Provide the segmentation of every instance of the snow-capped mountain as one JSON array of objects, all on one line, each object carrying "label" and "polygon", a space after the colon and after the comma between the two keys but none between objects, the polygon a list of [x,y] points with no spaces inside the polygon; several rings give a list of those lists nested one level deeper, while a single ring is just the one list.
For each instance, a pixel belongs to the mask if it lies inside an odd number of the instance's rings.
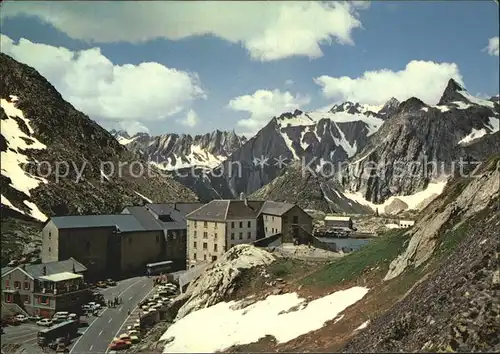
[{"label": "snow-capped mountain", "polygon": [[220,164],[233,152],[242,146],[246,141],[245,136],[238,136],[234,131],[230,132],[216,130],[216,131],[202,135],[192,136],[188,134],[164,134],[157,136],[151,136],[145,133],[141,133],[131,136],[124,131],[118,131],[112,130],[111,132],[120,143],[132,151],[137,152],[141,157],[160,168],[169,171],[171,171],[193,166],[198,167],[214,168]]},{"label": "snow-capped mountain", "polygon": [[45,221],[49,216],[88,213],[107,213],[119,211],[125,206],[151,200],[157,201],[196,200],[195,194],[175,181],[164,177],[153,167],[149,173],[138,175],[137,157],[116,141],[111,134],[63,99],[53,86],[34,69],[18,62],[4,54],[0,54],[0,74],[3,84],[1,96],[1,134],[0,143],[2,163],[1,168],[1,191],[2,219],[7,215],[17,218]]},{"label": "snow-capped mountain", "polygon": [[[384,122],[383,116],[373,111],[375,108],[347,102],[341,105],[334,106],[329,112],[304,112],[297,110],[283,114],[274,118],[254,136],[238,149],[233,152],[226,160],[206,176],[195,176],[191,173],[184,177],[176,177],[182,183],[193,189],[202,200],[207,200],[216,196],[220,198],[231,197],[238,197],[241,191],[248,195],[275,179],[287,165],[295,161],[301,161],[312,169],[316,169],[328,162],[336,163],[344,161],[353,156],[366,145],[369,137],[379,130]],[[258,164],[259,159],[264,162],[265,168],[261,168]]]},{"label": "snow-capped mountain", "polygon": [[[415,207],[429,197],[440,193],[446,184],[446,177],[460,168],[460,159],[475,160],[482,160],[492,153],[500,151],[499,114],[499,104],[493,101],[480,99],[471,95],[454,80],[450,80],[437,106],[430,106],[416,98],[411,98],[400,104],[396,112],[389,117],[358,154],[349,160],[350,164],[343,172],[342,181],[348,197],[361,203],[373,206],[377,204],[383,207],[397,196],[409,208]],[[418,192],[421,195],[411,198],[402,196],[415,196]],[[370,167],[377,166],[376,172]]]}]

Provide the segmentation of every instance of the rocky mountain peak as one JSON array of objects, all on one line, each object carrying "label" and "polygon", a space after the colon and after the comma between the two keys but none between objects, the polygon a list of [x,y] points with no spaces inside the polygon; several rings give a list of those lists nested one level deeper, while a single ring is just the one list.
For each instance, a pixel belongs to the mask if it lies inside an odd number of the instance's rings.
[{"label": "rocky mountain peak", "polygon": [[439,105],[445,105],[450,103],[453,102],[459,101],[468,103],[468,100],[459,92],[461,91],[465,91],[467,90],[453,79],[450,79],[444,91],[438,104]]},{"label": "rocky mountain peak", "polygon": [[427,106],[424,102],[419,99],[415,97],[411,97],[405,101],[400,104],[397,110],[399,112],[406,112],[418,110],[422,108]]},{"label": "rocky mountain peak", "polygon": [[395,98],[393,97],[387,101],[382,108],[378,113],[381,115],[386,116],[390,115],[396,111],[400,104],[400,102]]}]

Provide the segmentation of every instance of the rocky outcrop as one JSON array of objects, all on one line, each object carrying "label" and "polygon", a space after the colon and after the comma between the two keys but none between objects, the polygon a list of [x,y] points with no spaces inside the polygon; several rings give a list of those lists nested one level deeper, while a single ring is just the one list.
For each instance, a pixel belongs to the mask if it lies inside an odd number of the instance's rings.
[{"label": "rocky outcrop", "polygon": [[237,280],[245,270],[255,267],[262,266],[272,263],[275,259],[271,254],[263,250],[250,245],[238,245],[233,247],[207,269],[189,285],[185,293],[178,297],[174,302],[184,302],[177,314],[176,321],[199,309],[214,305],[223,300],[234,291],[237,285]]},{"label": "rocky outcrop", "polygon": [[419,220],[408,233],[411,237],[407,249],[390,264],[389,270],[384,280],[390,280],[404,272],[408,267],[418,267],[428,260],[432,255],[438,242],[438,236],[445,231],[447,226],[451,224],[456,224],[455,228],[461,225],[456,220],[464,222],[470,217],[487,208],[493,200],[498,199],[500,187],[500,171],[497,166],[500,156],[484,163],[472,177],[466,178],[459,178],[446,188],[442,197],[438,198],[423,211]]}]

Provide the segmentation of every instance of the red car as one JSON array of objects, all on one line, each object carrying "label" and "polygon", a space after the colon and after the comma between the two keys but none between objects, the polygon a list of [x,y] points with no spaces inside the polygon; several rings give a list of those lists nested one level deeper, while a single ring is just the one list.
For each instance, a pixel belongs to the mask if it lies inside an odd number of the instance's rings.
[{"label": "red car", "polygon": [[109,349],[112,350],[122,350],[127,349],[131,346],[130,342],[125,341],[121,340],[115,340],[109,345]]}]

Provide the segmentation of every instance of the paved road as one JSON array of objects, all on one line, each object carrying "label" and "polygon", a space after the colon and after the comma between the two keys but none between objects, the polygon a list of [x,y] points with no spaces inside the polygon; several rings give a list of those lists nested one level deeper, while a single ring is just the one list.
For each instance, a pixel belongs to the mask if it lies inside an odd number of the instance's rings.
[{"label": "paved road", "polygon": [[15,344],[19,344],[23,343],[28,344],[36,344],[38,331],[44,327],[37,326],[35,323],[26,323],[18,326],[10,326],[4,327],[4,334],[1,335],[1,340],[2,344],[12,343]]},{"label": "paved road", "polygon": [[98,317],[92,319],[85,331],[75,342],[72,346],[70,354],[85,353],[105,353],[111,341],[117,334],[128,317],[128,310],[132,311],[137,305],[153,288],[153,279],[145,277],[137,277],[124,280],[116,286],[105,289],[101,291],[106,299],[112,299],[117,296],[122,298],[123,304],[113,308],[105,308]]}]

